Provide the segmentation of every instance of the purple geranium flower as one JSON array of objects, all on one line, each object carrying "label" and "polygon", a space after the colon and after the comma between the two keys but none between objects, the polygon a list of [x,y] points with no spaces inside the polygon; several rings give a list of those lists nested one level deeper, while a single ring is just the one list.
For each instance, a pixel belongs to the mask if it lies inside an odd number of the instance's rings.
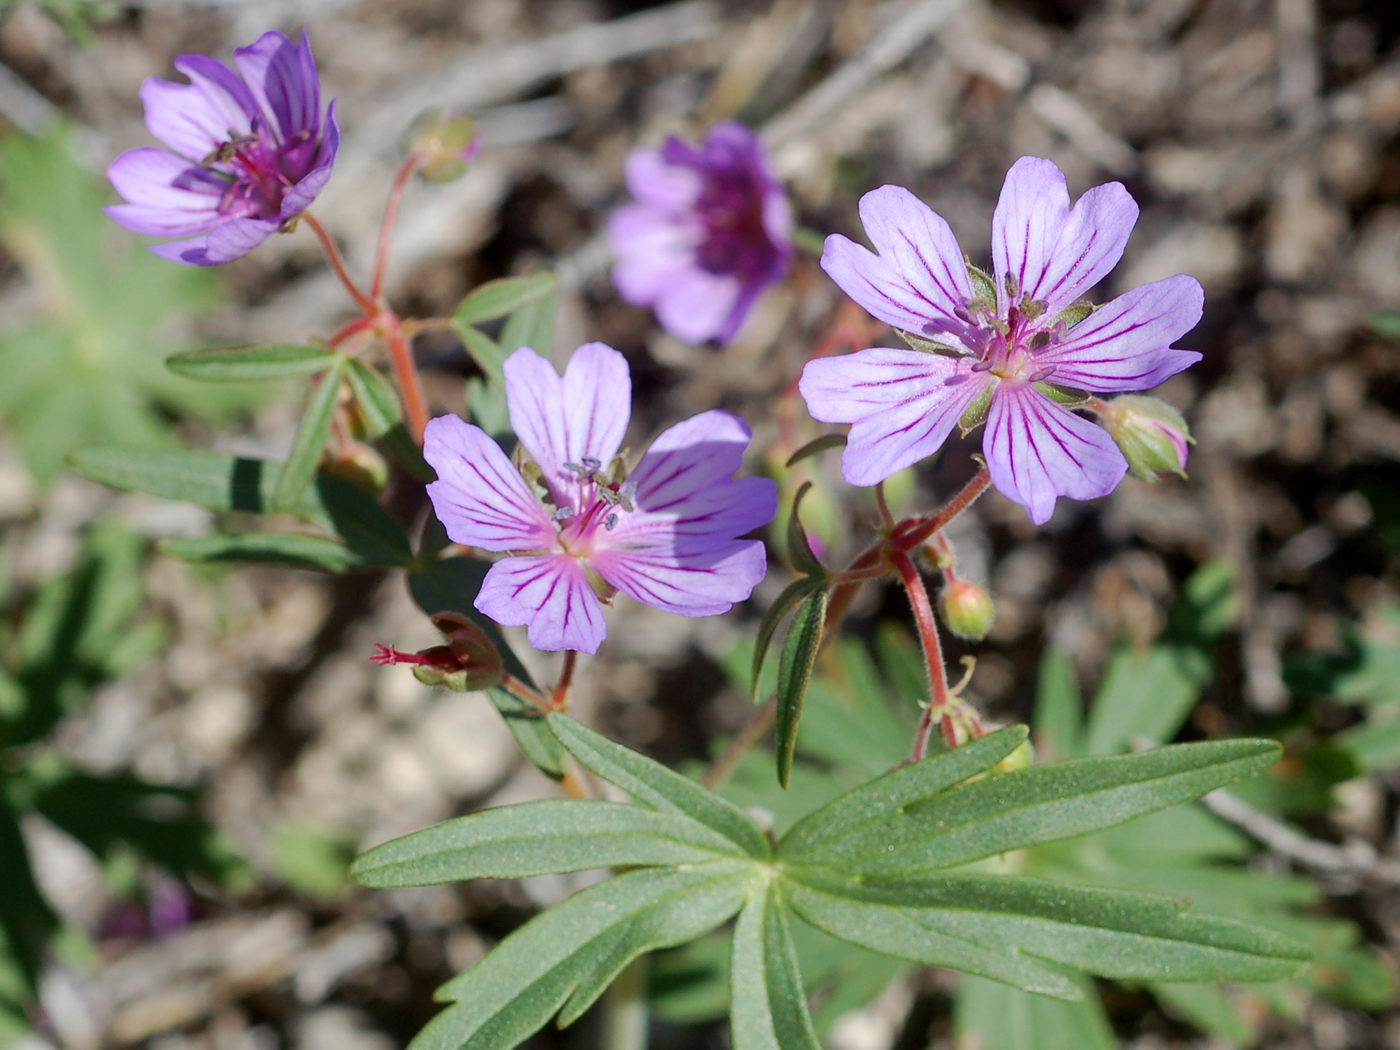
[{"label": "purple geranium flower", "polygon": [[636,201],[615,211],[608,227],[616,263],[612,276],[624,300],[653,308],[663,328],[688,343],[732,340],[763,290],[784,276],[792,262],[792,215],[785,189],[772,173],[761,142],[749,129],[732,120],[716,125],[698,148],[672,137],[659,149],[638,149],[629,156],[626,169],[627,187]]},{"label": "purple geranium flower", "polygon": [[983,448],[993,484],[1004,494],[1027,507],[1034,523],[1048,521],[1058,496],[1089,500],[1111,492],[1128,467],[1109,434],[1064,406],[1080,393],[1148,389],[1199,360],[1200,354],[1170,347],[1201,318],[1203,294],[1198,281],[1183,274],[1137,288],[1090,312],[1079,300],[1117,264],[1139,209],[1122,185],[1113,182],[1090,189],[1071,207],[1063,173],[1049,160],[1025,157],[1010,169],[993,218],[994,280],[967,265],[947,223],[905,189],[887,185],[862,197],[861,218],[878,256],[842,236],[828,237],[821,265],[845,292],[877,318],[927,343],[934,352],[884,347],[807,363],[799,387],[814,418],[852,425],[842,471],[853,484],[871,485],[935,452],[960,421],[965,429],[987,420]]},{"label": "purple geranium flower", "polygon": [[751,437],[745,421],[723,411],[704,412],[663,432],[627,477],[619,452],[630,414],[630,375],[624,356],[599,342],[579,347],[562,378],[550,363],[529,348],[518,349],[504,364],[511,424],[530,460],[519,469],[482,430],[454,416],[437,417],[427,425],[424,454],[440,479],[427,487],[436,513],[454,542],[511,554],[492,565],[474,605],[480,612],[505,625],[528,625],[529,643],[539,649],[596,652],[606,633],[601,606],[618,590],[644,603],[686,616],[715,615],[746,599],[767,570],[763,542],[736,538],[771,521],[776,509],[776,483],[764,478],[733,479]]},{"label": "purple geranium flower", "polygon": [[333,101],[322,119],[318,73],[304,30],[299,45],[280,32],[267,32],[253,44],[235,51],[236,74],[222,63],[203,55],[181,55],[173,65],[191,81],[187,85],[149,77],[141,87],[147,126],[171,151],[146,146],[122,154],[108,168],[109,179],[128,203],[107,207],[107,214],[135,233],[185,239],[152,246],[152,251],[166,259],[196,265],[214,265],[242,257],[309,206],[328,181],[340,140]]}]

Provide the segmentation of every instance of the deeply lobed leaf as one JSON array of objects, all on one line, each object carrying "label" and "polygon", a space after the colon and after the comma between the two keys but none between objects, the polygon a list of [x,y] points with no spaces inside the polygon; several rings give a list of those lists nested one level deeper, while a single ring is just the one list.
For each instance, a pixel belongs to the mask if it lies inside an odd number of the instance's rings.
[{"label": "deeply lobed leaf", "polygon": [[740,914],[734,933],[732,950],[730,1031],[734,1050],[821,1050],[806,1004],[806,996],[782,900],[775,881],[754,894]]}]

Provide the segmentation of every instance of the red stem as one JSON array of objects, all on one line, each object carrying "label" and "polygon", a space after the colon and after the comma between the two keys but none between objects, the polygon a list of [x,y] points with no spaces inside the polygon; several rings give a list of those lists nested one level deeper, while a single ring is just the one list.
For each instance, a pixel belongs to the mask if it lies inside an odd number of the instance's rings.
[{"label": "red stem", "polygon": [[366,315],[349,322],[329,338],[328,344],[333,347],[338,346],[355,335],[372,327],[376,321],[374,317]]},{"label": "red stem", "polygon": [[553,693],[553,704],[556,709],[565,709],[577,658],[577,652],[573,650],[566,650],[563,665],[560,676]]},{"label": "red stem", "polygon": [[331,267],[356,303],[367,315],[377,312],[373,300],[363,292],[350,276],[344,259],[329,232],[308,210],[302,213],[303,220],[309,225],[320,241],[324,252]]},{"label": "red stem", "polygon": [[931,692],[929,704],[924,710],[916,735],[911,757],[912,762],[925,758],[930,725],[934,716],[946,713],[948,701],[948,687],[940,640],[932,607],[925,584],[907,553],[895,550],[887,554],[908,595],[914,615],[924,657]]},{"label": "red stem", "polygon": [[376,303],[381,301],[393,233],[396,225],[399,206],[408,181],[414,172],[420,161],[418,153],[410,155],[399,169],[391,188],[381,224],[370,293],[370,298]]},{"label": "red stem", "polygon": [[410,346],[396,315],[386,310],[379,317],[382,333],[390,348],[393,367],[404,404],[410,432],[419,445],[423,445],[423,437],[428,417],[423,391]]},{"label": "red stem", "polygon": [[911,519],[900,527],[891,538],[898,550],[906,551],[916,548],[934,534],[946,526],[973,503],[990,485],[989,469],[983,466],[949,502],[932,516],[922,519]]}]

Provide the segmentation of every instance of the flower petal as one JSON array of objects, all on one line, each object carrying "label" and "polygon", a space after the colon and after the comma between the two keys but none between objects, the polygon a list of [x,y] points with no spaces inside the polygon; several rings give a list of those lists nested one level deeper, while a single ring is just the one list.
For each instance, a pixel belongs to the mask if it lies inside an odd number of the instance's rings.
[{"label": "flower petal", "polygon": [[670,213],[682,213],[691,207],[699,196],[703,186],[701,174],[692,165],[670,162],[659,149],[644,148],[632,151],[625,164],[625,180],[628,191],[637,201]]},{"label": "flower petal", "polygon": [[108,167],[107,176],[119,194],[133,204],[173,210],[188,210],[203,211],[216,208],[228,185],[228,181],[166,150],[154,147],[142,147],[121,153]]},{"label": "flower petal", "polygon": [[284,194],[279,214],[284,222],[305,210],[322,190],[330,178],[340,142],[340,136],[336,114],[336,102],[332,101],[327,109],[326,126],[313,163],[307,174]]},{"label": "flower petal", "polygon": [[676,218],[646,204],[630,204],[617,209],[609,218],[608,233],[611,250],[617,261],[612,274],[614,283],[625,301],[640,306],[652,305],[684,272],[694,268],[694,251],[704,234],[695,225]]},{"label": "flower petal", "polygon": [[1169,344],[1195,327],[1202,315],[1203,291],[1198,281],[1188,275],[1178,275],[1134,289],[1110,301],[1072,329],[1062,341],[1050,344],[1036,354],[1036,363],[1055,368],[1051,381],[1095,392],[1147,390],[1202,359],[1198,352],[1174,349]]},{"label": "flower petal", "polygon": [[967,363],[919,351],[876,347],[850,355],[809,361],[798,385],[813,417],[824,422],[853,424],[842,460],[843,474],[851,484],[871,485],[936,452],[973,400],[994,380],[988,372],[970,372]]},{"label": "flower petal", "polygon": [[474,602],[475,608],[499,623],[512,626],[528,625],[528,641],[536,649],[551,651],[568,649],[594,654],[607,634],[601,603],[589,584],[579,562],[565,554],[505,558],[491,567]]},{"label": "flower petal", "polygon": [[268,31],[252,44],[235,50],[235,61],[258,105],[273,120],[273,130],[283,145],[300,131],[309,131],[313,139],[320,131],[320,87],[317,69],[307,35],[303,28],[299,44],[294,44],[283,32]]},{"label": "flower petal", "polygon": [[709,272],[696,266],[677,272],[655,302],[654,309],[658,320],[670,334],[687,343],[700,344],[712,340],[726,342],[736,333],[747,313],[746,304],[751,304],[753,297],[742,297],[743,287],[741,280],[734,275]]},{"label": "flower petal", "polygon": [[876,317],[897,328],[936,339],[959,341],[968,326],[955,315],[974,294],[963,257],[948,223],[905,189],[887,184],[862,196],[859,212],[868,237],[881,254],[877,256],[843,236],[828,236],[821,263],[826,272],[851,298]]},{"label": "flower petal", "polygon": [[569,505],[572,488],[566,489],[562,483],[575,475],[564,463],[581,463],[584,457],[596,458],[606,467],[620,449],[630,414],[631,382],[627,362],[620,353],[600,342],[582,345],[572,356],[562,379],[548,361],[529,347],[518,348],[504,363],[509,412],[512,428],[541,470],[559,506]]},{"label": "flower petal", "polygon": [[1115,488],[1128,469],[1125,459],[1108,434],[1098,426],[1050,400],[1026,382],[1008,381],[1000,383],[993,396],[983,445],[993,485],[1007,497],[1026,506],[1034,524],[1042,524],[1050,518],[1058,495],[1083,500],[1105,496]]},{"label": "flower petal", "polygon": [[776,512],[777,486],[770,478],[731,478],[740,466],[752,434],[744,420],[729,413],[714,409],[668,428],[657,438],[632,473],[634,511],[621,514],[615,530],[603,534],[602,543],[607,549],[667,548],[678,556],[694,552],[707,558],[708,548],[718,541],[727,541],[769,523]]},{"label": "flower petal", "polygon": [[222,264],[247,255],[278,230],[279,221],[251,218],[227,219],[211,230],[207,238],[206,259],[201,265]]},{"label": "flower petal", "polygon": [[437,473],[438,480],[426,486],[436,514],[452,541],[493,551],[551,549],[557,545],[557,532],[548,513],[498,445],[483,430],[449,414],[429,421],[425,432],[424,457]]},{"label": "flower petal", "polygon": [[[151,133],[177,153],[198,163],[231,137],[251,134],[252,113],[244,112],[226,92],[215,86],[211,93],[206,91],[203,83],[180,84],[157,78],[148,78],[143,84],[140,92],[144,107],[146,124]],[[175,64],[197,57],[222,69],[221,64],[202,56],[184,56]]]},{"label": "flower petal", "polygon": [[119,204],[105,207],[103,211],[111,218],[130,231],[143,235],[175,237],[186,237],[207,232],[224,219],[216,209],[210,208],[203,211],[181,210],[134,204]]},{"label": "flower petal", "polygon": [[[704,550],[693,549],[681,555],[661,549],[618,550],[610,549],[594,551],[591,563],[609,584],[640,602],[679,615],[695,617],[721,614],[728,611],[734,603],[747,599],[766,573],[766,554],[762,540],[729,540],[710,543]],[[768,479],[743,479],[749,481],[764,481]]]},{"label": "flower petal", "polygon": [[1085,294],[1106,275],[1119,260],[1138,216],[1138,206],[1120,183],[1105,183],[1086,192],[1071,209],[1065,176],[1055,164],[1042,158],[1022,157],[1008,172],[993,219],[993,258],[999,301],[1003,314],[1011,304],[1005,283],[1008,273],[1015,277],[1019,293],[1047,303],[1047,320]]}]

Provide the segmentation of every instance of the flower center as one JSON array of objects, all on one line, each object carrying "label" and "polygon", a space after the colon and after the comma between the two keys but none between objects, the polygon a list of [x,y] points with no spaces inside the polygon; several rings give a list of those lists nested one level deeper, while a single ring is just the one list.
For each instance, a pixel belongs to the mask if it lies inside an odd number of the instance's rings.
[{"label": "flower center", "polygon": [[741,175],[737,174],[712,175],[696,206],[703,228],[703,237],[696,254],[699,265],[709,272],[750,277],[759,275],[771,265],[773,249],[763,222],[762,193]]},{"label": "flower center", "polygon": [[300,129],[285,143],[277,143],[260,118],[255,118],[249,134],[229,133],[229,138],[219,144],[202,160],[202,166],[228,183],[218,205],[219,212],[231,217],[269,219],[280,218],[282,200],[287,190],[305,177],[313,165],[317,147],[310,129]]},{"label": "flower center", "polygon": [[567,462],[563,464],[565,470],[571,472],[570,483],[575,487],[570,502],[558,507],[553,516],[559,530],[559,542],[564,551],[574,557],[585,557],[593,551],[600,533],[613,531],[622,515],[634,509],[635,484],[624,479],[620,459],[606,475],[603,471],[601,461],[592,457],[583,457],[579,463]]},{"label": "flower center", "polygon": [[999,379],[1038,382],[1051,378],[1055,368],[1041,366],[1038,361],[1038,352],[1053,343],[1060,335],[1060,326],[1053,324],[1046,326],[1037,324],[1048,309],[1045,303],[1020,294],[1013,277],[1008,276],[1006,286],[1008,297],[1012,302],[1002,317],[996,305],[984,296],[964,302],[963,315],[968,322],[981,330],[984,337],[979,358],[971,367],[974,372],[989,371]]}]

